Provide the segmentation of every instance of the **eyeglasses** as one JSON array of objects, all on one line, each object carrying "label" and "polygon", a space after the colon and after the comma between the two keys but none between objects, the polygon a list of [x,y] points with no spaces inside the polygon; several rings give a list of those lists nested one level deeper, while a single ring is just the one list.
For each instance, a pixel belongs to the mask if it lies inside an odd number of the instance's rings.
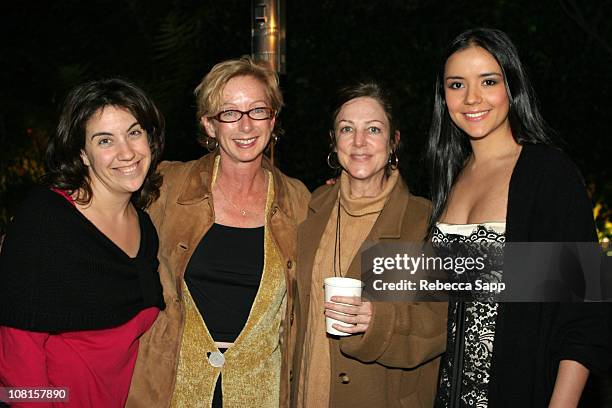
[{"label": "eyeglasses", "polygon": [[266,120],[272,118],[276,112],[272,108],[266,107],[257,107],[247,111],[233,110],[226,110],[221,112],[216,115],[210,116],[220,122],[227,123],[231,123],[239,121],[245,113],[250,118],[254,120]]}]

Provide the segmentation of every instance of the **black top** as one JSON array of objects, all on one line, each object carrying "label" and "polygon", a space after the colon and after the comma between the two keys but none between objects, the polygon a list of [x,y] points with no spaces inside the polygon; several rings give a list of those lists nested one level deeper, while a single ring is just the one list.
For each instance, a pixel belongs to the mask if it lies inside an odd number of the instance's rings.
[{"label": "black top", "polygon": [[[499,304],[492,301],[490,293],[473,293],[474,301],[460,301],[458,296],[451,294],[449,302],[447,329],[447,352],[443,356],[440,363],[439,387],[434,407],[487,407],[489,398],[488,387],[490,380],[494,336]],[[474,258],[480,256],[484,261],[485,266],[478,276],[486,282],[497,283],[503,281],[505,236],[485,224],[475,227],[469,235],[444,232],[437,227],[432,230],[432,242],[439,257],[447,255],[458,255]],[[477,243],[486,245],[471,245]]]},{"label": "black top", "polygon": [[213,339],[220,342],[234,342],[246,323],[260,284],[264,263],[264,227],[254,228],[239,228],[213,224],[196,248],[186,268],[185,281],[195,303]]},{"label": "black top", "polygon": [[156,231],[148,215],[139,209],[140,247],[136,258],[131,258],[100,231],[63,196],[45,187],[37,187],[32,190],[9,226],[0,256],[0,324],[25,330],[51,332],[110,328],[127,322],[139,312],[151,306],[165,307],[157,267],[158,240]]},{"label": "black top", "polygon": [[[591,371],[600,372],[608,368],[610,361],[609,310],[606,304],[549,303],[502,303],[499,307],[493,351],[491,382],[489,386],[489,407],[547,407],[553,388],[560,359],[577,360]],[[559,150],[543,145],[524,145],[510,180],[506,226],[506,242],[592,242],[597,240],[591,205],[583,180],[574,164]],[[504,264],[512,262],[511,257],[505,257]]]}]

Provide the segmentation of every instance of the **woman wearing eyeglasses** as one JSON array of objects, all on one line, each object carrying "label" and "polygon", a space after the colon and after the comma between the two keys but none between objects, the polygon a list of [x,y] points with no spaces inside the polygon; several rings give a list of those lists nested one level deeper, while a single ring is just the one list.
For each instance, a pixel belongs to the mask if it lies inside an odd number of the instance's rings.
[{"label": "woman wearing eyeglasses", "polygon": [[196,89],[197,115],[205,133],[202,143],[212,153],[192,162],[165,162],[159,167],[164,179],[160,197],[151,208],[150,213],[160,237],[160,274],[168,307],[142,342],[127,406],[199,406],[230,406],[275,407],[288,405],[289,368],[288,341],[292,323],[292,284],[295,280],[296,227],[305,217],[310,194],[302,183],[283,174],[269,162],[264,153],[274,135],[276,117],[283,104],[276,73],[266,65],[244,58],[219,63],[207,74]]}]

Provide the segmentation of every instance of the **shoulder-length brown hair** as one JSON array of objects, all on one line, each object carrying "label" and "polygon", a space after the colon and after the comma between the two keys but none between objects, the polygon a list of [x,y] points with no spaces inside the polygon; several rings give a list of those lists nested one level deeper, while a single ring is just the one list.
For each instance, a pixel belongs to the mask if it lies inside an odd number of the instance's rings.
[{"label": "shoulder-length brown hair", "polygon": [[80,204],[86,204],[91,201],[92,195],[88,170],[80,157],[84,148],[86,124],[93,114],[107,106],[112,106],[125,109],[131,113],[146,131],[151,152],[151,164],[143,185],[132,196],[131,201],[137,208],[145,208],[159,196],[159,188],[162,182],[162,177],[156,170],[164,148],[165,126],[163,117],[151,99],[139,88],[133,84],[122,79],[113,78],[88,82],[78,86],[69,93],[64,103],[56,131],[49,141],[45,155],[46,173],[43,179],[49,186],[67,191],[70,195],[77,193],[76,201]]}]

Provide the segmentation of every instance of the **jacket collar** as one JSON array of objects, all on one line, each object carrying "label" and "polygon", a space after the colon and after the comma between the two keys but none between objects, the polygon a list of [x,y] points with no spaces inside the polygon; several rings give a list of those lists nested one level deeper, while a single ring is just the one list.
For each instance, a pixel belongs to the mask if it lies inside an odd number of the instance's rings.
[{"label": "jacket collar", "polygon": [[[299,295],[304,298],[300,302],[301,318],[308,319],[308,309],[312,279],[312,270],[314,261],[321,239],[338,197],[339,183],[333,186],[322,186],[314,192],[309,205],[309,215],[305,222],[301,224],[298,236],[299,241],[298,268],[297,279],[300,287],[305,291]],[[410,193],[403,179],[399,177],[374,225],[364,242],[372,244],[382,239],[401,239],[402,227],[405,223],[404,218],[410,215],[411,207]],[[361,256],[357,255],[350,263],[346,276],[360,279],[361,270],[360,266]]]},{"label": "jacket collar", "polygon": [[191,167],[188,171],[179,192],[177,199],[177,203],[181,205],[190,205],[195,204],[209,197],[215,158],[216,154],[208,154],[193,162]]},{"label": "jacket collar", "polygon": [[[384,213],[384,217],[380,216],[377,220],[368,238],[374,238],[383,239],[387,238],[394,239],[399,239],[401,234],[401,220],[403,219],[406,209],[406,205],[394,205],[394,203],[400,203],[402,198],[409,194],[409,189],[400,175],[395,186],[390,193],[381,214]],[[339,186],[339,182],[335,185],[326,189],[322,189],[319,194],[314,194],[309,206],[310,210],[315,214],[324,214],[329,215],[338,198]],[[328,217],[324,217],[325,221]]]},{"label": "jacket collar", "polygon": [[401,176],[397,180],[396,185],[391,192],[381,213],[384,213],[384,217],[380,215],[374,226],[369,238],[388,239],[399,239],[401,236],[402,221],[408,208],[404,203],[405,197],[411,195],[408,188]]},{"label": "jacket collar", "polygon": [[[193,162],[191,169],[187,172],[186,177],[179,191],[177,203],[181,205],[190,205],[198,203],[209,198],[211,193],[211,188],[216,158],[219,153],[213,152]],[[281,172],[274,166],[265,155],[262,161],[262,167],[272,172],[274,183],[274,198],[271,209],[275,213],[279,208],[283,213],[287,214],[290,204],[285,190],[281,185]]]}]

